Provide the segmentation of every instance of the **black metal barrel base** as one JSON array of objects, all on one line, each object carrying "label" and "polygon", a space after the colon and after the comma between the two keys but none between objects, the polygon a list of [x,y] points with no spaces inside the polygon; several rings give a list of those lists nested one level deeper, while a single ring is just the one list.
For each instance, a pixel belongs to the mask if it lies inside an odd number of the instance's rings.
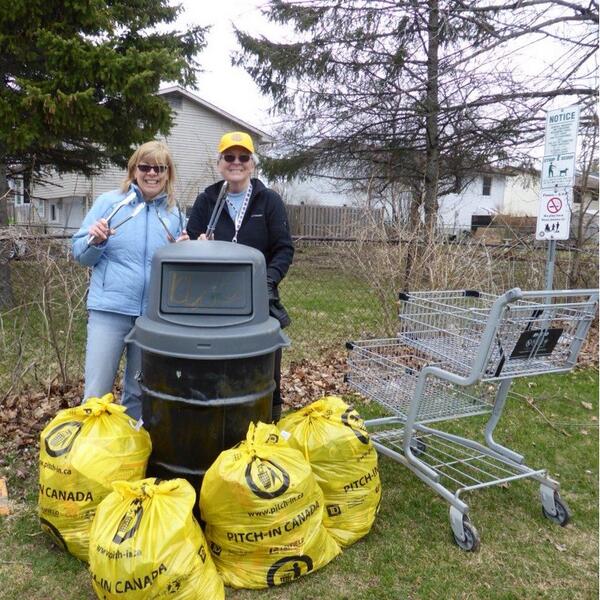
[{"label": "black metal barrel base", "polygon": [[147,475],[168,479],[182,477],[188,480],[199,493],[203,476],[222,450],[232,447],[245,438],[250,422],[270,422],[275,384],[273,378],[274,352],[260,356],[220,360],[201,360],[183,359],[142,351],[142,414],[144,425],[151,437],[153,449],[148,464]]}]

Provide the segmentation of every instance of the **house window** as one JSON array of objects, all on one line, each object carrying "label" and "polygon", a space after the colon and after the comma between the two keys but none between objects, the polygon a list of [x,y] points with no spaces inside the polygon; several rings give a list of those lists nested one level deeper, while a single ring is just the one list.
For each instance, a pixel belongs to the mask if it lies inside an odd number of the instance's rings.
[{"label": "house window", "polygon": [[60,213],[58,205],[54,203],[50,203],[49,208],[49,222],[53,222],[54,223],[59,221],[60,219]]},{"label": "house window", "polygon": [[169,95],[165,97],[165,98],[169,104],[173,109],[180,110],[182,107],[182,97],[179,95],[172,94],[174,95]]},{"label": "house window", "polygon": [[13,190],[14,198],[14,203],[16,206],[20,206],[31,203],[29,197],[26,197],[24,191],[24,181],[22,176],[15,176],[12,180],[11,186]]},{"label": "house window", "polygon": [[492,176],[488,175],[484,175],[483,177],[482,194],[484,196],[490,196],[491,194],[492,180]]},{"label": "house window", "polygon": [[40,199],[36,200],[34,200],[34,205],[39,217],[42,219],[46,218],[45,217],[45,209],[46,205],[44,200]]}]

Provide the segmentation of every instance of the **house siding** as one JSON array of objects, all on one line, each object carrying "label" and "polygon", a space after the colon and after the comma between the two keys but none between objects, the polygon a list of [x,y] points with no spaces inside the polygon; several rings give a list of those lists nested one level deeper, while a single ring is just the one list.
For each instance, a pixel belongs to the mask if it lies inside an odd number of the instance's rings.
[{"label": "house siding", "polygon": [[536,217],[539,209],[539,201],[540,183],[539,174],[534,175],[520,174],[519,175],[507,177],[504,210],[505,213],[513,216],[523,216]]},{"label": "house siding", "polygon": [[175,165],[177,175],[176,186],[176,193],[178,200],[183,207],[191,206],[199,192],[212,183],[221,178],[217,170],[217,146],[222,135],[228,131],[240,129],[240,124],[212,112],[192,102],[184,97],[181,107],[177,112],[173,127],[165,140],[171,150]]},{"label": "house siding", "polygon": [[[442,231],[450,234],[471,230],[472,222],[472,216],[492,216],[497,213],[504,211],[504,202],[506,190],[506,176],[502,174],[486,175],[491,177],[491,184],[490,195],[483,195],[483,180],[484,174],[477,174],[466,186],[460,194],[448,194],[438,198],[438,222]],[[364,206],[366,196],[352,193],[344,190],[341,183],[332,178],[322,177],[313,177],[302,180],[297,180],[277,186],[287,204],[292,205],[300,204],[326,206]],[[403,202],[398,209],[402,210]],[[387,219],[392,216],[387,213]]]},{"label": "house siding", "polygon": [[[249,130],[257,146],[268,136],[259,134],[245,123],[223,114],[215,106],[213,111],[199,101],[195,101],[185,94],[175,90],[161,95],[173,106],[173,125],[168,136],[163,137],[170,149],[176,169],[176,197],[184,210],[192,205],[199,192],[220,178],[217,169],[217,148],[220,137],[229,130]],[[99,175],[88,178],[79,174],[53,175],[47,184],[38,184],[32,190],[32,197],[38,201],[47,203],[44,222],[49,222],[50,204],[54,203],[61,207],[59,221],[52,223],[52,227],[78,228],[94,200],[101,194],[119,187],[126,175],[126,170],[113,165],[104,169]]]},{"label": "house siding", "polygon": [[477,215],[491,216],[503,210],[505,187],[505,176],[492,175],[490,195],[483,195],[483,175],[477,175],[460,194],[449,194],[438,198],[439,205],[438,220],[441,228],[448,233],[456,233],[462,231],[467,231],[471,229],[472,216]]}]

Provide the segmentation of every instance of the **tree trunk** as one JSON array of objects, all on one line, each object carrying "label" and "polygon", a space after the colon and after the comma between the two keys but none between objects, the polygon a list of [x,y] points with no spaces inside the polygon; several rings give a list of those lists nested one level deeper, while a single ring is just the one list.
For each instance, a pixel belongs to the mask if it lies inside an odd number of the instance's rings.
[{"label": "tree trunk", "polygon": [[589,146],[590,150],[588,155],[585,151],[585,145],[584,148],[583,171],[580,177],[580,182],[579,189],[580,199],[575,244],[575,250],[568,273],[568,287],[571,289],[578,287],[585,287],[585,282],[581,286],[579,281],[581,276],[580,269],[582,253],[585,244],[588,228],[591,223],[591,219],[586,218],[587,210],[591,203],[591,199],[586,203],[586,191],[588,187],[588,179],[593,166],[595,153],[593,149],[597,147],[598,131],[598,118],[592,119],[593,127]]},{"label": "tree trunk", "polygon": [[[423,228],[421,220],[421,207],[423,199],[422,189],[417,188],[413,188],[412,193],[412,199],[410,207],[410,214],[408,224],[408,232],[405,243],[407,244],[405,256],[404,275],[404,283],[402,291],[418,288],[419,282],[413,281],[413,277],[416,263],[418,258]],[[401,238],[400,243],[403,243]]]},{"label": "tree trunk", "polygon": [[0,310],[10,308],[14,305],[11,282],[9,257],[10,251],[10,239],[2,237],[6,232],[6,228],[8,225],[8,212],[7,205],[9,194],[8,183],[6,177],[6,166],[0,162]]},{"label": "tree trunk", "polygon": [[437,200],[439,172],[439,137],[438,118],[440,109],[439,102],[438,78],[439,74],[439,19],[438,0],[429,0],[428,46],[427,55],[427,90],[425,102],[426,110],[426,163],[424,183],[424,205],[426,238],[430,241],[435,229],[438,205]]}]

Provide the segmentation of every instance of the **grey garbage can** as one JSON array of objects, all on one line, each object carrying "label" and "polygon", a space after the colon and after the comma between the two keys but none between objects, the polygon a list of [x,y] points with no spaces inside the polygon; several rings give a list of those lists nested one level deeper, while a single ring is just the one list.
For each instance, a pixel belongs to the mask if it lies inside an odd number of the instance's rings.
[{"label": "grey garbage can", "polygon": [[142,391],[142,419],[152,439],[153,450],[148,465],[148,475],[164,478],[184,477],[199,491],[203,475],[222,450],[233,446],[244,438],[250,421],[271,421],[275,351],[290,344],[277,320],[269,316],[265,262],[262,253],[248,246],[222,241],[188,241],[163,247],[154,254],[151,271],[149,307],[146,314],[139,317],[127,341],[140,346],[142,357],[140,380]]}]

